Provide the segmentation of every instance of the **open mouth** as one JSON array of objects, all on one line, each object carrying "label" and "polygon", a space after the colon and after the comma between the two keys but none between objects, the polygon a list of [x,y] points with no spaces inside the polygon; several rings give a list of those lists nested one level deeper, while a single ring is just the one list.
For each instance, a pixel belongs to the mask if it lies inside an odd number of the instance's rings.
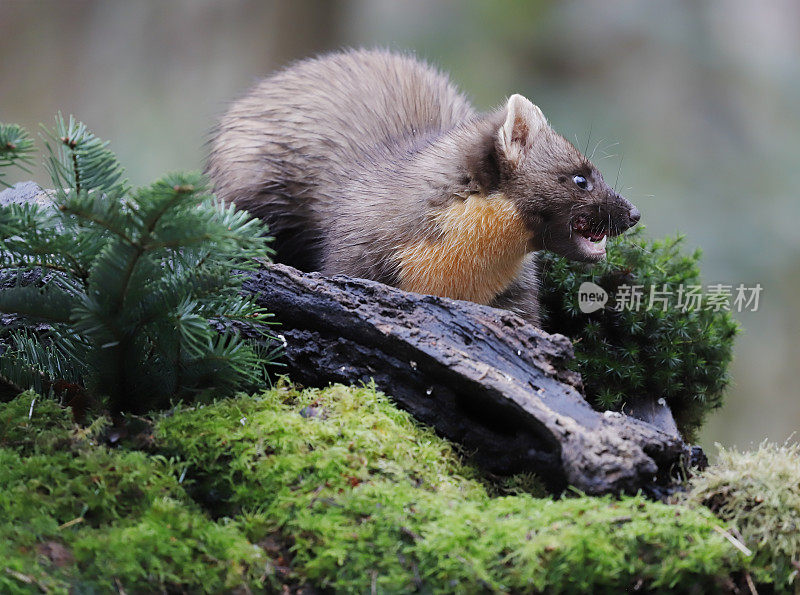
[{"label": "open mouth", "polygon": [[583,217],[577,217],[571,224],[574,239],[581,250],[591,256],[601,258],[605,255],[606,251],[607,233],[602,230],[592,229],[587,219]]}]

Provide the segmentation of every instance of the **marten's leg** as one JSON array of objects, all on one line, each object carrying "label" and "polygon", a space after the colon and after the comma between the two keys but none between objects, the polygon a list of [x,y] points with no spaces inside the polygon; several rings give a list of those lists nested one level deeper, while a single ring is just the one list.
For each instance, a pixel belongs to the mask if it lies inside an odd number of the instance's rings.
[{"label": "marten's leg", "polygon": [[538,268],[538,260],[535,254],[528,254],[525,259],[520,273],[508,288],[494,299],[490,305],[499,308],[509,310],[519,315],[528,322],[540,328],[540,312],[538,294],[539,289]]}]

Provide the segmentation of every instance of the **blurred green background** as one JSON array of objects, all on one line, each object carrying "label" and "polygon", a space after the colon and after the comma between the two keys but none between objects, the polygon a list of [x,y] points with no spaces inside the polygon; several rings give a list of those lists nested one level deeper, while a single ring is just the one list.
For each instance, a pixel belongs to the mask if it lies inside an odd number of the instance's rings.
[{"label": "blurred green background", "polygon": [[744,326],[733,366],[734,382],[725,408],[711,416],[701,443],[747,446],[766,437],[783,442],[800,426],[800,392],[796,376],[800,363],[800,230],[797,166],[800,162],[800,4],[792,0],[726,0],[658,2],[643,0],[570,1],[292,0],[281,2],[250,0],[0,0],[0,121],[21,123],[33,131],[60,110],[83,119],[116,150],[134,183],[146,183],[168,170],[202,168],[208,131],[228,103],[260,77],[294,59],[345,46],[379,46],[415,52],[446,70],[480,109],[494,107],[515,91],[526,95],[541,107],[555,128],[582,148],[600,143],[594,160],[610,181],[620,174],[620,188],[641,210],[650,235],[685,232],[689,245],[704,248],[704,282],[764,286],[759,312],[735,314]]}]

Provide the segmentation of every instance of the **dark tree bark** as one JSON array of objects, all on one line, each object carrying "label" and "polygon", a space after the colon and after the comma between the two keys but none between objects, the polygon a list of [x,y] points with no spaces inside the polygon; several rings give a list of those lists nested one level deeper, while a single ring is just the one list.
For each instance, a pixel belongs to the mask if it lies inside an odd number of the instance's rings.
[{"label": "dark tree bark", "polygon": [[323,386],[333,382],[349,383],[372,380],[400,406],[444,436],[461,444],[476,463],[497,474],[533,471],[555,490],[570,484],[589,494],[640,490],[671,483],[670,470],[690,453],[679,436],[625,414],[594,411],[581,394],[580,376],[566,367],[573,355],[571,342],[564,336],[548,334],[526,323],[512,313],[471,303],[409,293],[379,283],[345,277],[327,278],[317,273],[305,274],[284,265],[270,265],[250,276],[243,289],[257,295],[259,303],[275,314],[281,325],[277,330],[285,340],[285,369],[292,380],[308,386]]}]

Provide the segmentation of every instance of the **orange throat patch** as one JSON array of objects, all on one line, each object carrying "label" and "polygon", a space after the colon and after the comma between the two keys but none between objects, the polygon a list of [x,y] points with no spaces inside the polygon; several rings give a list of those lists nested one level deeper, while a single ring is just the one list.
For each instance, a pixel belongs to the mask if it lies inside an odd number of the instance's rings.
[{"label": "orange throat patch", "polygon": [[508,287],[520,271],[531,235],[513,202],[500,193],[488,196],[472,195],[449,206],[436,216],[435,224],[438,237],[421,240],[400,249],[397,254],[400,274],[400,288],[409,291],[471,301],[486,305]]}]

